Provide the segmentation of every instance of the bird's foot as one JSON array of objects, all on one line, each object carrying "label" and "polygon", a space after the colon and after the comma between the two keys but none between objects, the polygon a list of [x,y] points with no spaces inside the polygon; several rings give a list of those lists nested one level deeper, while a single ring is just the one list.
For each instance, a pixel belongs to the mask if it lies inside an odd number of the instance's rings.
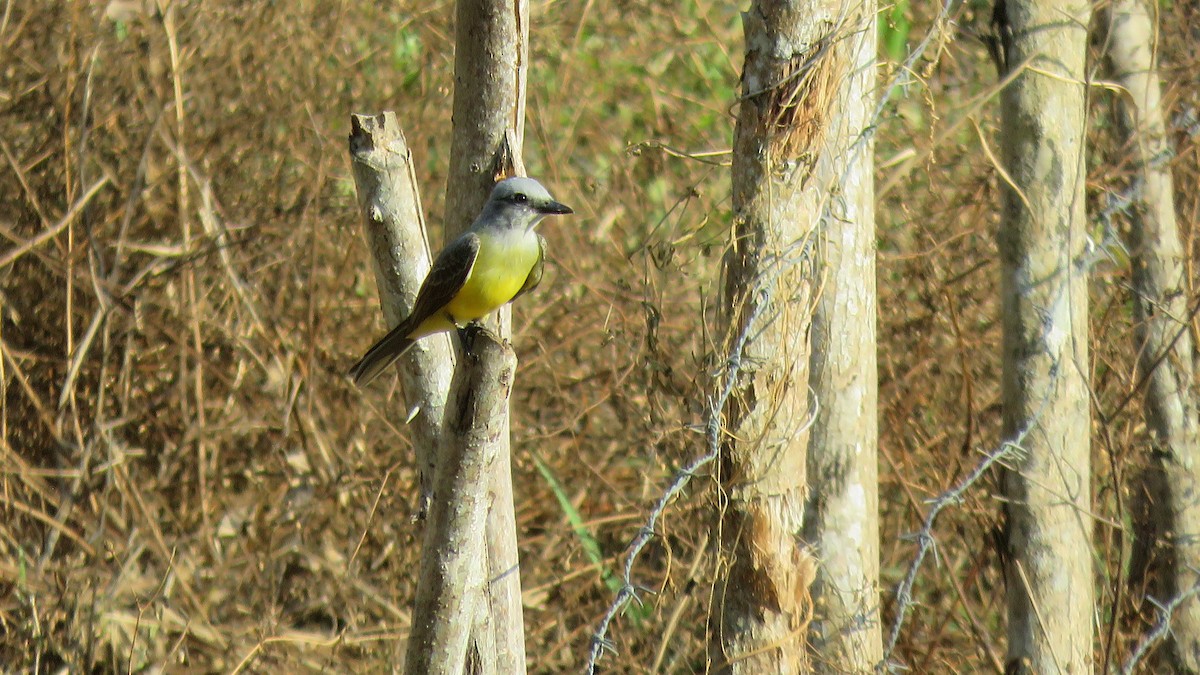
[{"label": "bird's foot", "polygon": [[474,355],[474,346],[478,338],[485,335],[490,337],[495,340],[496,336],[484,324],[478,320],[472,320],[464,326],[458,327],[458,334],[464,353],[470,355]]}]

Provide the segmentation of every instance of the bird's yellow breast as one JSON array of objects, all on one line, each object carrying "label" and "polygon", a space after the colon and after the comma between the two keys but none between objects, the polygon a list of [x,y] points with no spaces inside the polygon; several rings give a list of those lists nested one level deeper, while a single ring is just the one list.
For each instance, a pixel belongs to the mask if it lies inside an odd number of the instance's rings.
[{"label": "bird's yellow breast", "polygon": [[496,233],[480,232],[480,248],[470,274],[461,290],[447,306],[447,311],[460,323],[483,318],[510,301],[521,289],[541,253],[536,234],[531,231],[509,231]]}]

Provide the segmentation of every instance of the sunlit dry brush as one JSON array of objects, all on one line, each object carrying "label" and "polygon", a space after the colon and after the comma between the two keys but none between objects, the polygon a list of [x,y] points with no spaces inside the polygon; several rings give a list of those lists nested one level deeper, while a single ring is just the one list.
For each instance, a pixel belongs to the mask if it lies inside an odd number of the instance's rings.
[{"label": "sunlit dry brush", "polygon": [[[437,247],[449,119],[449,3],[412,13],[386,8],[360,11],[322,2],[288,9],[179,5],[165,14],[134,3],[106,8],[67,3],[14,6],[0,33],[6,47],[3,116],[5,202],[0,214],[9,242],[36,242],[4,262],[4,577],[17,591],[3,613],[7,664],[111,665],[189,662],[220,670],[392,663],[407,629],[417,526],[409,523],[415,484],[399,392],[353,393],[339,375],[379,329],[344,150],[348,112],[393,107],[401,111],[416,154]],[[550,671],[577,659],[593,614],[561,607],[600,606],[607,594],[530,459],[536,450],[573,494],[607,551],[619,551],[623,531],[666,470],[656,452],[682,454],[687,384],[703,349],[693,324],[699,295],[662,288],[678,268],[672,249],[703,216],[722,188],[699,198],[672,177],[692,172],[655,154],[643,159],[626,155],[626,144],[657,137],[642,107],[607,93],[578,114],[589,126],[577,134],[570,113],[549,105],[547,82],[535,69],[529,167],[585,208],[583,224],[548,232],[553,257],[545,289],[517,314],[522,408],[515,417],[531,634]],[[609,39],[597,28],[617,15],[583,16],[578,7],[543,24],[556,41]],[[608,121],[604,106],[639,110],[619,121]],[[646,177],[662,174],[655,196],[638,191]],[[657,232],[658,269],[651,260],[647,232]],[[567,73],[601,92],[591,71]],[[566,603],[577,592],[589,602]]]},{"label": "sunlit dry brush", "polygon": [[[344,251],[354,214],[344,155],[344,120],[355,99],[371,103],[363,85],[345,81],[345,70],[379,48],[344,38],[335,6],[315,6],[298,16],[227,7],[178,6],[167,13],[60,3],[13,6],[3,29],[6,77],[3,120],[6,150],[4,224],[26,242],[70,215],[67,229],[20,256],[4,273],[5,433],[6,479],[5,562],[17,592],[5,615],[7,664],[65,663],[83,671],[89,663],[190,662],[231,670],[265,638],[280,638],[311,663],[358,654],[361,645],[385,655],[407,612],[395,589],[405,587],[409,530],[405,525],[409,459],[403,444],[366,453],[358,404],[340,380],[341,363],[356,346],[344,326],[369,326],[355,299],[357,271]],[[102,178],[107,183],[90,197],[87,189]],[[281,652],[266,648],[267,665]],[[376,511],[395,516],[373,522]]]},{"label": "sunlit dry brush", "polygon": [[[153,4],[59,1],[4,4],[0,41],[0,589],[0,661],[14,668],[126,671],[156,662],[218,671],[379,670],[399,661],[407,633],[420,526],[412,523],[416,480],[401,391],[386,383],[359,394],[341,375],[382,330],[346,153],[349,113],[396,109],[413,151],[435,250],[440,246],[450,120],[452,3],[177,3],[164,15]],[[543,285],[515,309],[514,464],[530,670],[543,673],[576,672],[613,591],[605,582],[674,470],[705,450],[697,426],[705,414],[720,261],[730,219],[728,150],[742,46],[737,8],[704,0],[675,6],[610,3],[534,3],[525,160],[529,169],[579,213],[570,223],[548,224],[549,260]],[[911,559],[925,500],[959,481],[999,439],[996,226],[995,72],[980,42],[991,12],[964,7],[913,70],[917,81],[891,95],[877,137],[883,620],[892,620],[894,586]],[[937,558],[918,577],[919,619],[906,624],[896,656],[917,672],[990,671],[1003,651],[1002,586],[992,540],[999,504],[981,487],[939,519]],[[611,672],[704,672],[706,624],[716,570],[706,506],[715,483],[703,475],[667,513],[634,575],[647,588],[645,618],[619,617],[611,636],[618,650],[602,663]],[[1114,605],[1125,562],[1123,525],[1143,442],[1124,262],[1118,254],[1092,272],[1092,363],[1095,415],[1097,554],[1103,561],[1101,606]],[[1163,9],[1161,54],[1181,223],[1195,285],[1200,159],[1195,122],[1200,90],[1190,27],[1200,20],[1188,2]],[[1088,209],[1097,215],[1128,176],[1112,158],[1109,105],[1095,91]],[[1120,658],[1155,617],[1125,588],[1113,643]],[[547,466],[601,552],[595,564],[538,463]],[[915,2],[910,46],[924,36],[932,18]],[[1093,215],[1095,241],[1107,236]]]}]

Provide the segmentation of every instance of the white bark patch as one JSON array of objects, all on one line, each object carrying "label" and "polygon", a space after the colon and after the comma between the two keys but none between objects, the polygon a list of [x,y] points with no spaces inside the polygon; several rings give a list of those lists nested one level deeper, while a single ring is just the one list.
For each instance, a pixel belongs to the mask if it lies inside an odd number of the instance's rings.
[{"label": "white bark patch", "polygon": [[1070,297],[1065,288],[1057,293],[1052,304],[1048,309],[1044,329],[1044,345],[1047,352],[1052,358],[1057,359],[1069,353],[1070,343],[1072,333]]}]

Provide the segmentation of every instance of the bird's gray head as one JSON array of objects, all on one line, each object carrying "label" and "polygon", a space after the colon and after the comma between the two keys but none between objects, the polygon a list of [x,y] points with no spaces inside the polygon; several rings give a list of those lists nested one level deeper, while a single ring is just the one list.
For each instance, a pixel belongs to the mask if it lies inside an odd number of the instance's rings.
[{"label": "bird's gray head", "polygon": [[531,227],[547,215],[558,215],[574,213],[570,207],[553,199],[547,190],[536,180],[524,177],[514,177],[502,181],[496,184],[480,218],[502,218],[510,224]]}]

